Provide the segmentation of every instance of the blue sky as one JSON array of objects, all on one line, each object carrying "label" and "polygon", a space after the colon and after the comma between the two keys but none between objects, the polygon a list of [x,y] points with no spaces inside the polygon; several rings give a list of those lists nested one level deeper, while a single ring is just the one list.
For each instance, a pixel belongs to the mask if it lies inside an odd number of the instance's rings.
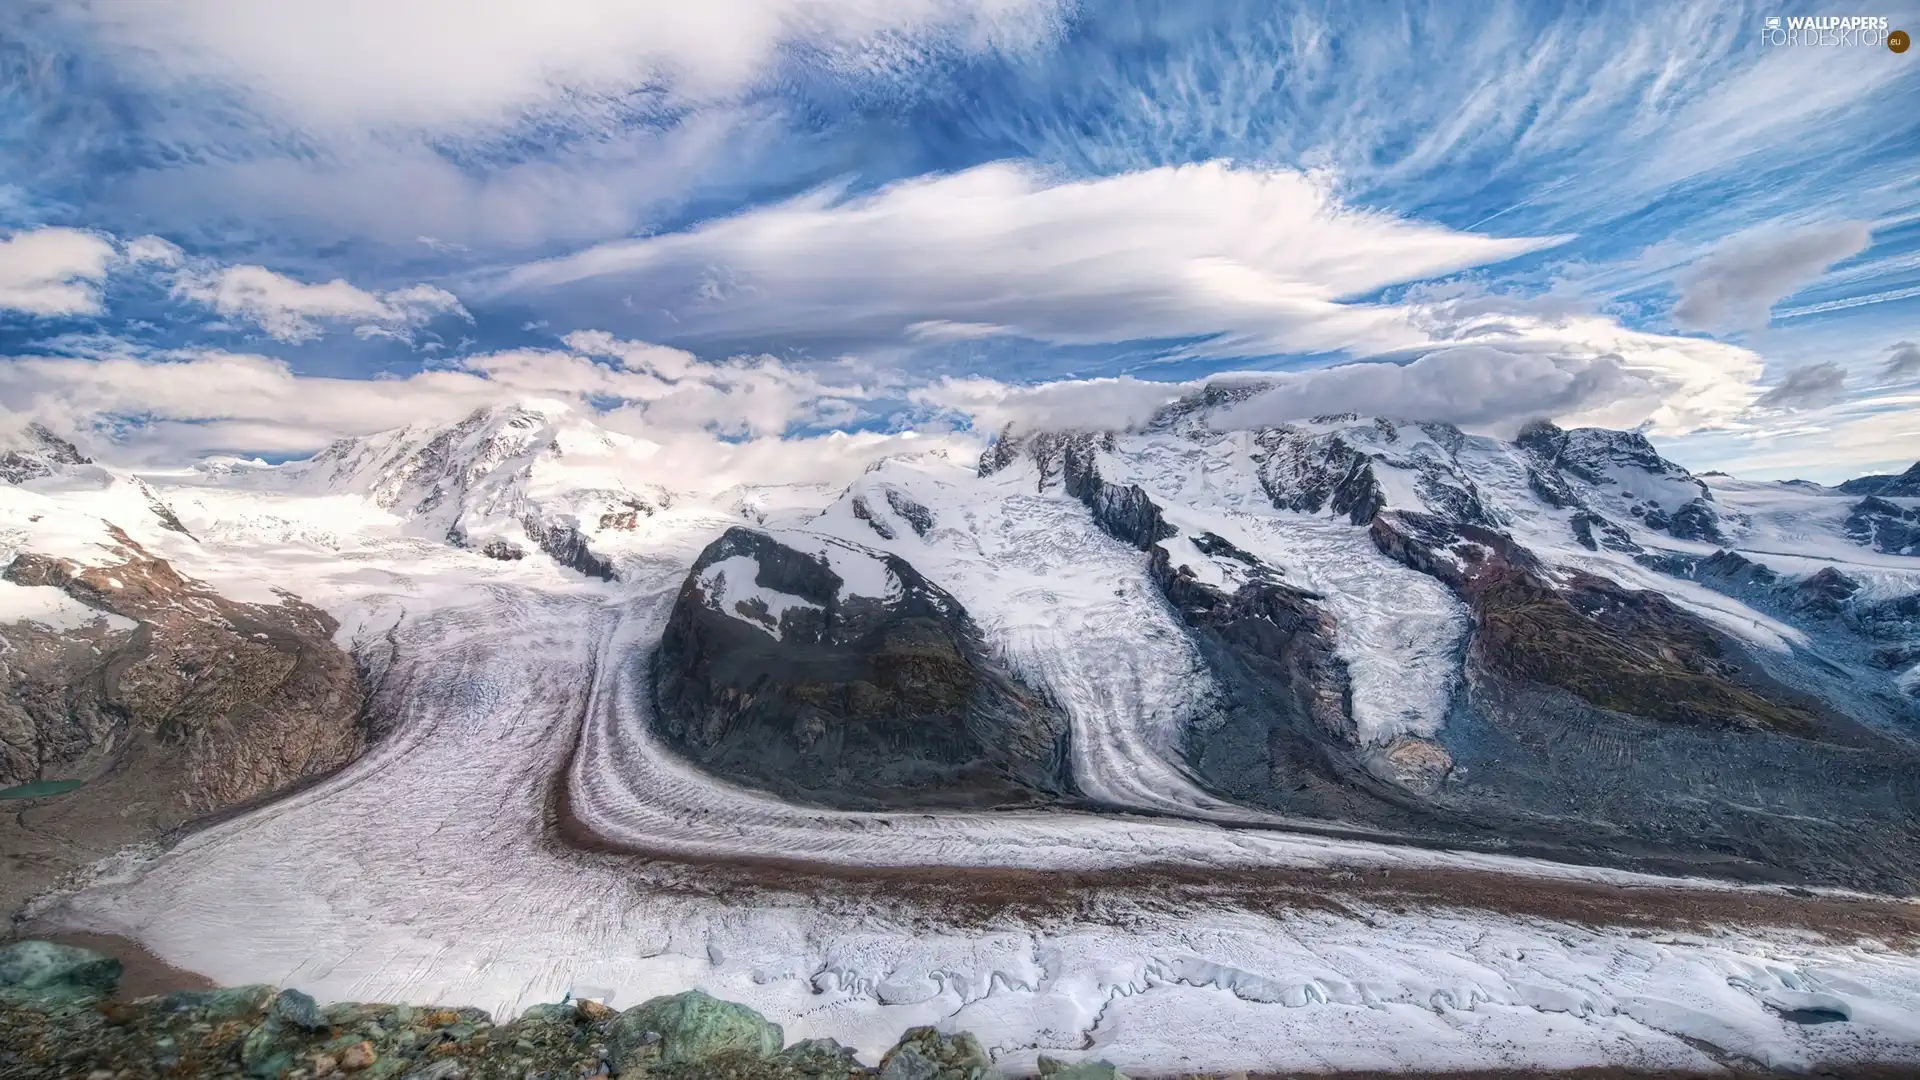
[{"label": "blue sky", "polygon": [[1597,3],[1065,3],[1054,0],[713,0],[705,4],[203,3],[10,4],[0,30],[0,406],[144,459],[223,451],[299,454],[331,438],[531,393],[588,401],[617,426],[745,439],[1019,423],[1104,423],[1148,409],[1176,383],[1228,371],[1276,372],[1298,401],[1504,430],[1534,416],[1644,428],[1690,466],[1827,480],[1920,458],[1920,263],[1920,56],[1873,45],[1763,46],[1765,15],[1872,15],[1920,31],[1920,9]]}]

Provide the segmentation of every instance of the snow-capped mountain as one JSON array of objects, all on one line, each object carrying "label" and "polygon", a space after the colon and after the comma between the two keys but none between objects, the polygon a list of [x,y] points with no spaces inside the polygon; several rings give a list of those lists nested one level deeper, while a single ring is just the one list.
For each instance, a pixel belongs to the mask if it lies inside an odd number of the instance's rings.
[{"label": "snow-capped mountain", "polygon": [[335,443],[309,460],[286,468],[278,480],[295,490],[359,496],[407,521],[413,530],[504,560],[518,560],[534,549],[592,577],[611,578],[612,567],[592,552],[589,540],[602,532],[628,530],[671,503],[671,496],[659,486],[636,481],[651,445],[597,427],[558,401],[531,400],[516,405],[481,409],[450,427],[423,425]]},{"label": "snow-capped mountain", "polygon": [[[1109,1039],[1151,1069],[1179,1069],[1184,1043],[1129,1042],[1110,1018],[1140,1015],[1147,1031],[1197,1030],[1231,989],[1238,1009],[1430,1007],[1442,992],[1592,1037],[1633,1017],[1632,1047],[1731,1043],[1761,1061],[1827,1060],[1838,1024],[1806,1029],[1779,1019],[1781,1008],[1848,1010],[1881,1039],[1906,1031],[1876,979],[1912,977],[1898,962],[1827,956],[1830,984],[1748,942],[1675,946],[1641,979],[1644,941],[1600,932],[1565,962],[1569,925],[1475,915],[1441,934],[1496,935],[1510,975],[1466,977],[1456,942],[1381,941],[1377,915],[1312,929],[1182,908],[1144,929],[1016,942],[1003,958],[969,932],[877,929],[870,900],[809,896],[817,924],[780,930],[773,910],[669,898],[638,877],[668,866],[809,867],[892,878],[922,868],[1086,874],[1283,875],[1305,867],[1385,868],[1672,886],[1674,874],[1909,893],[1920,876],[1916,841],[1920,564],[1899,534],[1920,501],[1884,478],[1867,490],[1689,474],[1637,434],[1534,425],[1512,440],[1352,415],[1246,430],[1230,421],[1243,387],[1198,393],[1136,431],[1003,433],[972,460],[931,453],[887,459],[829,486],[711,484],[659,469],[647,443],[599,430],[587,414],[538,401],[343,442],[287,466],[225,460],[133,475],[39,443],[15,451],[32,465],[0,490],[7,663],[32,650],[34,687],[85,681],[103,657],[149,665],[207,721],[206,752],[234,721],[236,775],[295,793],[46,908],[72,924],[136,935],[172,960],[238,980],[302,966],[325,941],[312,986],[334,995],[413,992],[519,1007],[561,980],[682,987],[693,970],[809,1030],[890,1045],[900,1023],[954,1019],[1029,1050]],[[350,654],[366,708],[275,727],[278,664],[339,674]],[[550,960],[645,932],[666,908],[673,926],[711,925],[682,967],[678,945],[592,971]],[[76,754],[68,821],[108,820],[126,792],[88,770],[105,752]],[[1403,969],[1356,968],[1386,945],[1407,950]],[[45,756],[19,779],[69,779]],[[1291,935],[1320,960],[1271,952]]]}]

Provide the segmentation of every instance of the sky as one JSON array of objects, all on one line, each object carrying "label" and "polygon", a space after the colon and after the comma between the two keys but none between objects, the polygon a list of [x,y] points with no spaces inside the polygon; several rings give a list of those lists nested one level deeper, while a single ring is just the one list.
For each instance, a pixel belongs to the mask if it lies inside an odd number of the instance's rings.
[{"label": "sky", "polygon": [[944,433],[1128,424],[1211,376],[1252,371],[1273,382],[1260,422],[1349,410],[1507,434],[1531,419],[1640,429],[1691,468],[1827,481],[1910,465],[1920,451],[1920,53],[1862,44],[1766,45],[1766,16],[1871,15],[1920,33],[1920,8],[1607,3],[960,0],[550,0],[538,5],[477,0],[120,0],[83,5],[26,1],[0,9],[0,433],[38,420],[111,460],[177,463],[215,452],[285,459],[352,436],[528,396],[567,398],[624,431],[736,445],[828,439],[878,448]]}]

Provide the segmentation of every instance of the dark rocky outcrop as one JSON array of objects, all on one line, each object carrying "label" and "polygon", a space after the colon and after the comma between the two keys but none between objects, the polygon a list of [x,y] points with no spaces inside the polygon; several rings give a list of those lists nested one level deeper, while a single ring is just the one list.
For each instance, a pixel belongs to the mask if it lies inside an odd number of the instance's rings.
[{"label": "dark rocky outcrop", "polygon": [[1612,550],[1633,553],[1643,550],[1624,529],[1602,516],[1584,509],[1576,512],[1570,520],[1570,527],[1577,541],[1590,550],[1598,550],[1602,547]]},{"label": "dark rocky outcrop", "polygon": [[1920,556],[1920,508],[1904,508],[1879,496],[1869,496],[1854,506],[1845,522],[1845,529],[1849,538],[1862,545],[1887,554]]},{"label": "dark rocky outcrop", "polygon": [[355,757],[364,745],[361,680],[353,662],[331,639],[337,625],[326,614],[285,593],[280,605],[239,604],[177,571],[116,530],[122,562],[93,568],[30,552],[18,555],[3,573],[15,585],[55,588],[90,608],[134,621],[129,630],[102,621],[66,632],[27,622],[0,625],[0,788],[46,779],[82,779],[82,787],[57,796],[19,801],[0,830],[0,898],[8,910],[79,862],[103,856],[127,843],[154,838],[197,818],[265,796],[341,766]]},{"label": "dark rocky outcrop", "polygon": [[885,520],[874,513],[867,499],[863,496],[854,496],[850,502],[850,509],[853,516],[869,525],[879,537],[885,540],[896,539],[895,531]]},{"label": "dark rocky outcrop", "polygon": [[521,522],[526,535],[559,564],[587,576],[607,581],[615,580],[617,576],[612,563],[592,550],[580,530],[569,522],[547,522],[529,517]]},{"label": "dark rocky outcrop", "polygon": [[935,524],[935,517],[929,509],[898,489],[889,487],[886,491],[886,500],[894,512],[909,523],[917,535],[925,537]]},{"label": "dark rocky outcrop", "polygon": [[[850,595],[827,561],[784,545],[768,535],[736,526],[704,550],[681,590],[654,662],[657,723],[668,743],[717,772],[800,801],[840,807],[1014,805],[1069,797],[1066,717],[992,661],[964,606],[897,556],[873,552],[899,588],[885,599]],[[758,587],[797,600],[777,618],[761,604],[724,612],[704,575],[719,562],[748,559]]]},{"label": "dark rocky outcrop", "polygon": [[1868,495],[1886,498],[1909,497],[1920,497],[1920,463],[1916,463],[1899,475],[1876,474],[1855,478],[1839,484],[1837,489],[1849,495]]},{"label": "dark rocky outcrop", "polygon": [[1718,543],[1724,542],[1717,513],[1712,505],[1704,498],[1697,498],[1682,505],[1673,512],[1667,524],[1667,531],[1677,539]]},{"label": "dark rocky outcrop", "polygon": [[1630,469],[1653,475],[1693,481],[1701,498],[1711,501],[1711,493],[1705,484],[1696,480],[1682,467],[1662,457],[1644,435],[1638,432],[1593,428],[1561,429],[1549,422],[1535,421],[1525,426],[1515,440],[1516,445],[1527,451],[1544,470],[1563,471],[1592,486],[1605,487],[1616,483],[1611,473],[1616,469]]}]

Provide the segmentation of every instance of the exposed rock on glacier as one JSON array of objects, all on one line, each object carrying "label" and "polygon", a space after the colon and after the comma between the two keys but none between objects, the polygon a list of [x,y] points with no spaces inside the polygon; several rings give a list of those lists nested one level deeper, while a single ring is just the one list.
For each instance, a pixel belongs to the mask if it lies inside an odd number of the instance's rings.
[{"label": "exposed rock on glacier", "polygon": [[1902,555],[1920,555],[1920,508],[1902,507],[1879,496],[1870,496],[1854,506],[1846,520],[1847,535],[1859,544],[1887,554]]},{"label": "exposed rock on glacier", "polygon": [[988,656],[977,629],[960,603],[901,558],[834,541],[808,552],[789,545],[809,541],[734,527],[702,552],[680,592],[654,662],[658,726],[671,744],[717,772],[798,800],[840,807],[1009,805],[1059,799],[1072,791],[1066,763],[1067,721],[1052,705],[1014,680]]}]

